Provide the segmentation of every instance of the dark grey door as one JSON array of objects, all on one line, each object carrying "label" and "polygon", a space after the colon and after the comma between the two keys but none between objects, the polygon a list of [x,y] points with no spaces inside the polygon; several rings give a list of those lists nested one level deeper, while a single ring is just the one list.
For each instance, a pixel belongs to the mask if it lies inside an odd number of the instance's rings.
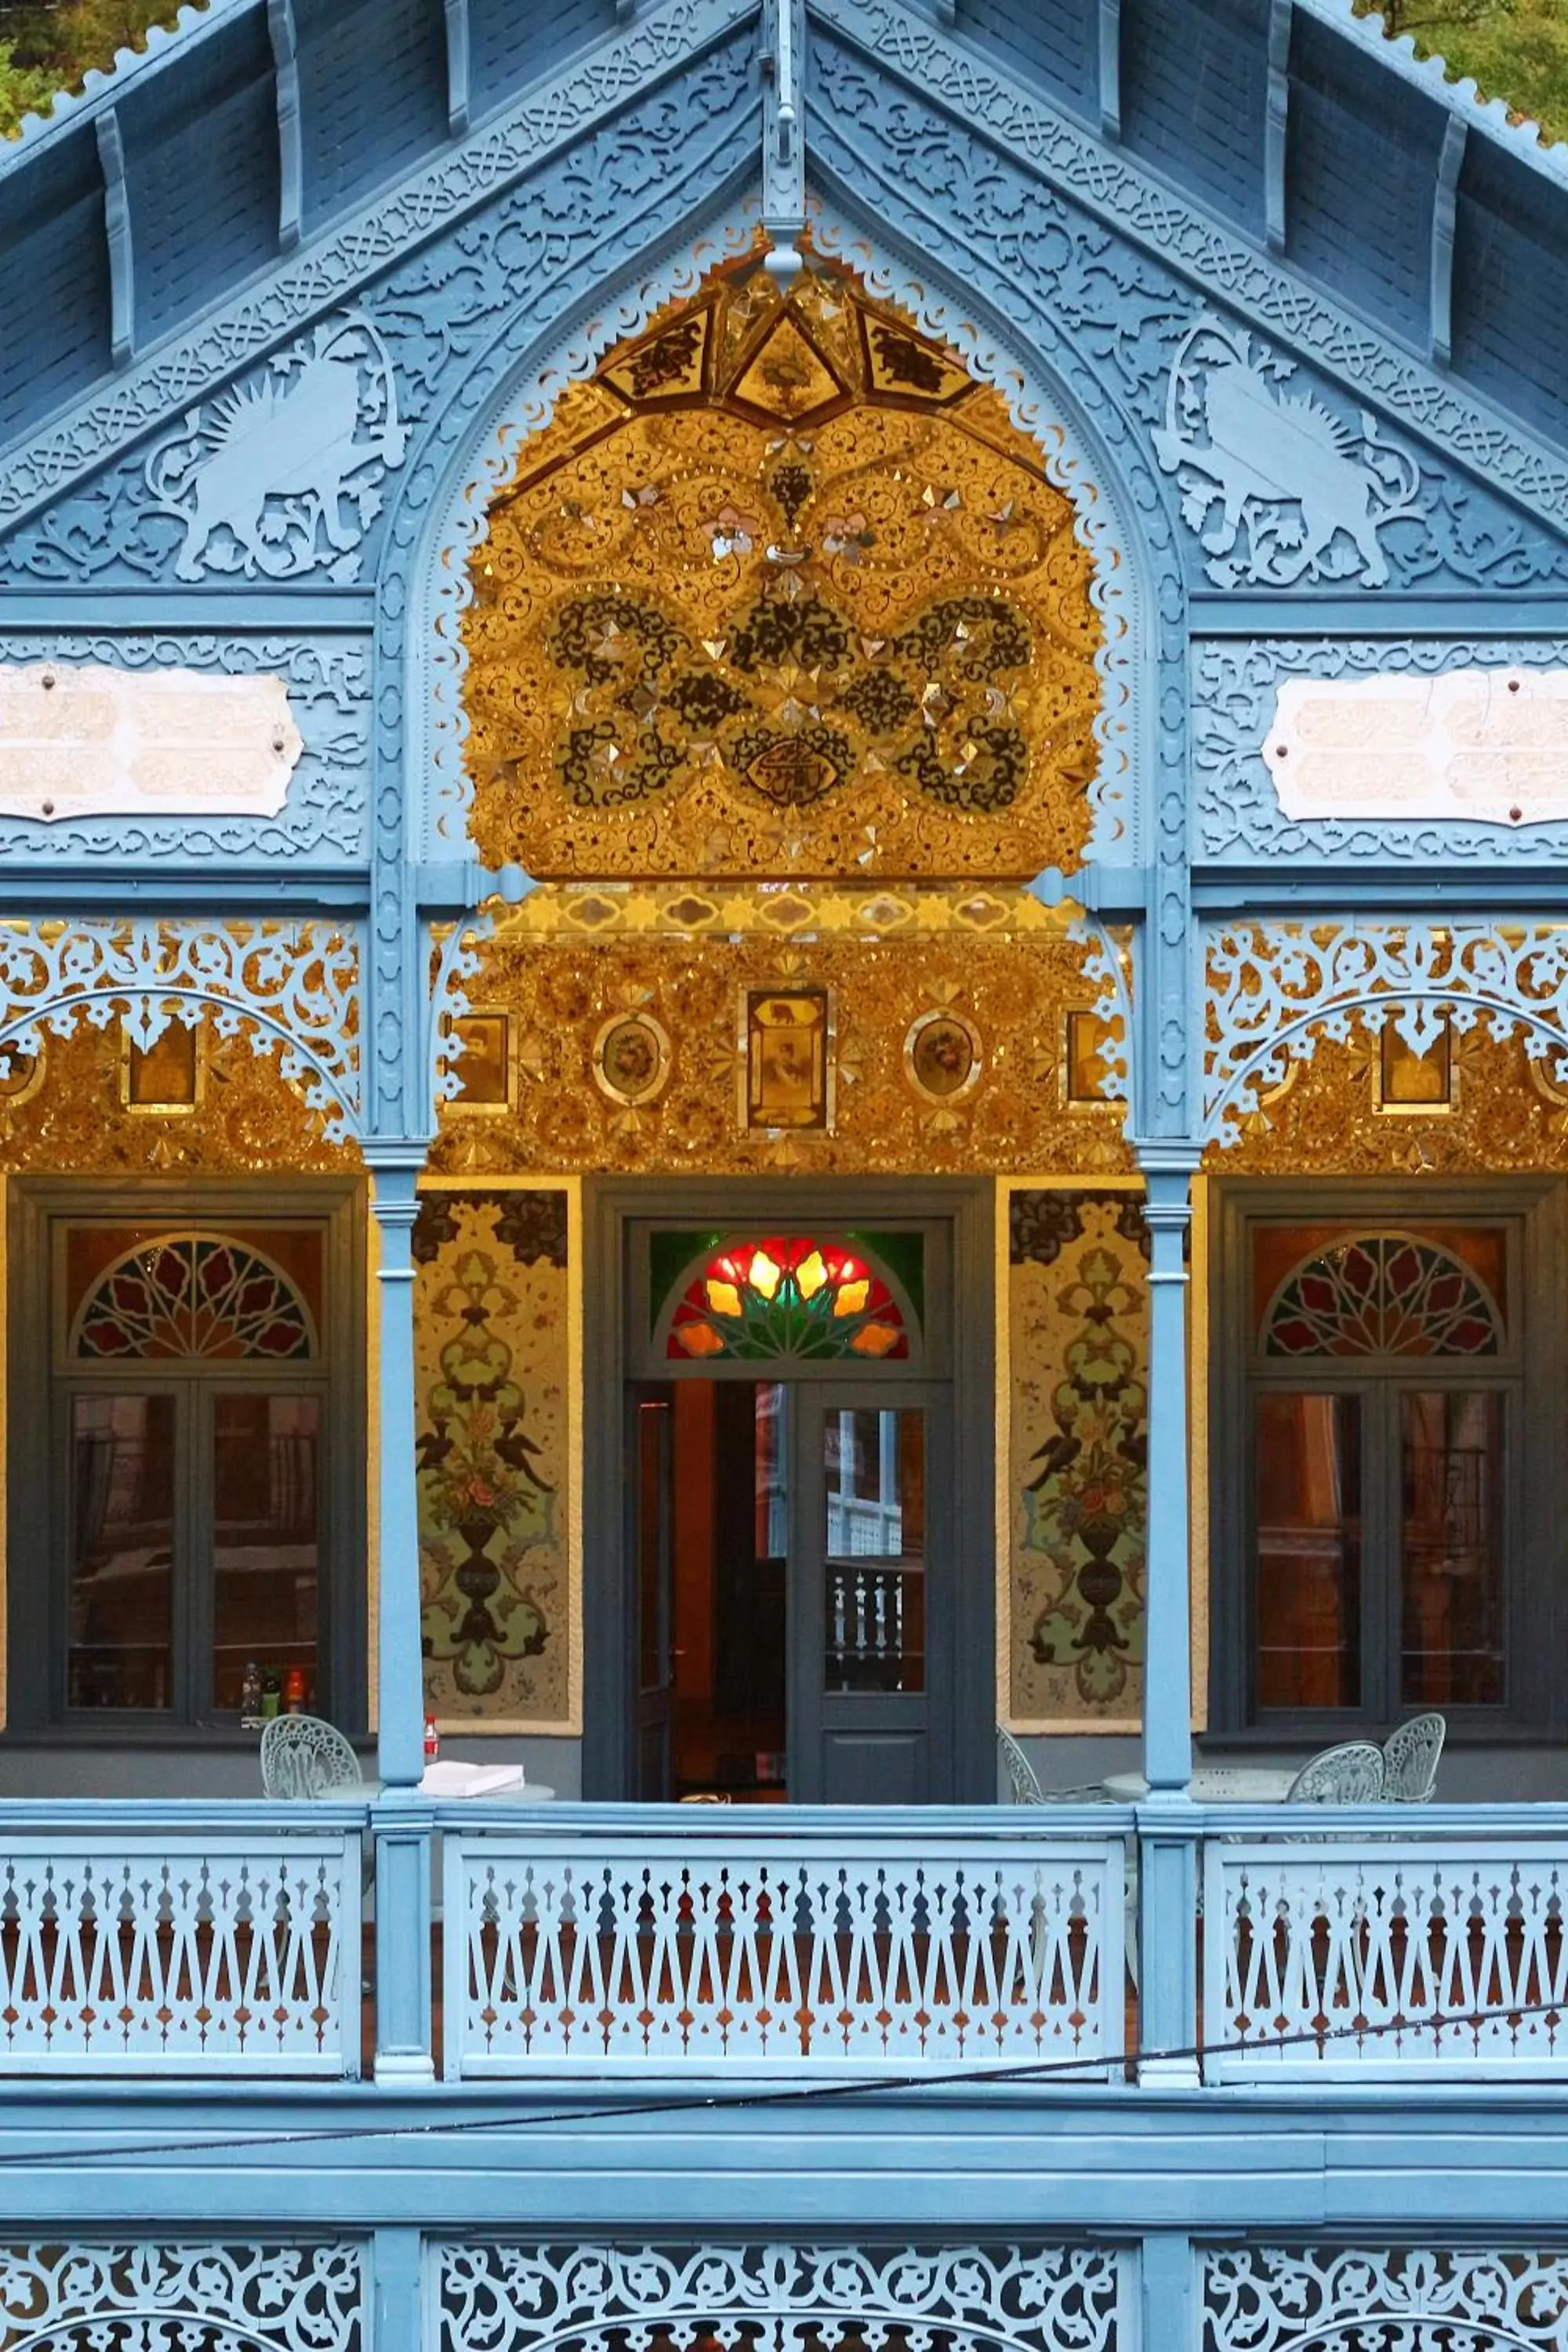
[{"label": "dark grey door", "polygon": [[673,1448],[673,1398],[668,1386],[639,1383],[630,1391],[627,1458],[632,1474],[627,1483],[629,1552],[637,1576],[636,1733],[637,1796],[643,1801],[664,1801],[671,1796],[671,1750],[674,1692],[672,1563],[674,1537]]},{"label": "dark grey door", "polygon": [[790,1393],[792,1478],[789,1577],[789,1788],[796,1801],[879,1804],[950,1801],[953,1795],[952,1707],[954,1520],[950,1391],[942,1385],[856,1381],[841,1384],[796,1381]]}]

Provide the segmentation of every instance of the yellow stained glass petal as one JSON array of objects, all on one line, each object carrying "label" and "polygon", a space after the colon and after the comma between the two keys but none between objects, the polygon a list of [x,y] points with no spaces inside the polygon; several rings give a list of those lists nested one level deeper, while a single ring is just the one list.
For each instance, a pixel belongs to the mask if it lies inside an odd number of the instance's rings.
[{"label": "yellow stained glass petal", "polygon": [[[753,1254],[748,1275],[750,1285],[763,1299],[771,1301],[776,1294],[783,1270],[760,1248]],[[736,1308],[730,1311],[740,1312],[738,1303]]]},{"label": "yellow stained glass petal", "polygon": [[827,1279],[826,1268],[819,1251],[814,1250],[795,1268],[795,1280],[802,1297],[808,1300],[815,1297]]},{"label": "yellow stained glass petal", "polygon": [[876,1358],[886,1356],[897,1343],[900,1335],[896,1327],[886,1323],[870,1322],[851,1337],[850,1343],[851,1351]]},{"label": "yellow stained glass petal", "polygon": [[740,1290],[734,1284],[710,1277],[705,1284],[705,1293],[709,1308],[714,1313],[738,1318],[743,1313]]},{"label": "yellow stained glass petal", "polygon": [[864,1313],[868,1302],[869,1283],[867,1278],[842,1284],[838,1290],[834,1306],[835,1318]]},{"label": "yellow stained glass petal", "polygon": [[672,1336],[688,1355],[696,1358],[710,1357],[723,1351],[727,1344],[722,1336],[708,1324],[693,1323],[678,1327]]}]

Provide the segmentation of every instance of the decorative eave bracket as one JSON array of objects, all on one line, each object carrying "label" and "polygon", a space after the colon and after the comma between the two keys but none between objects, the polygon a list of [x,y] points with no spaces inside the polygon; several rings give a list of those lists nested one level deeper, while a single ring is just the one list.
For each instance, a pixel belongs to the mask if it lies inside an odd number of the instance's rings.
[{"label": "decorative eave bracket", "polygon": [[763,84],[762,178],[763,225],[772,245],[764,265],[775,281],[786,286],[804,267],[797,242],[805,224],[805,154],[804,79],[807,33],[805,0],[764,0],[762,16],[760,62]]}]

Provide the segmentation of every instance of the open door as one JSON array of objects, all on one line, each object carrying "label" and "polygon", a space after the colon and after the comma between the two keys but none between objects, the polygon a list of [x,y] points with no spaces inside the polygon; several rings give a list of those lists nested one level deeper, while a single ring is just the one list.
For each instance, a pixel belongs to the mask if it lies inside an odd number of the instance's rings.
[{"label": "open door", "polygon": [[672,1791],[671,1758],[674,1692],[672,1568],[674,1538],[673,1391],[669,1386],[637,1383],[629,1392],[628,1457],[635,1472],[628,1483],[630,1555],[637,1566],[637,1613],[636,1728],[637,1795],[644,1801],[668,1801]]},{"label": "open door", "polygon": [[789,1791],[797,1801],[895,1804],[951,1801],[952,1791],[952,1715],[953,1513],[951,1433],[940,1390],[858,1381],[841,1386],[801,1385],[795,1395],[790,1592]]}]

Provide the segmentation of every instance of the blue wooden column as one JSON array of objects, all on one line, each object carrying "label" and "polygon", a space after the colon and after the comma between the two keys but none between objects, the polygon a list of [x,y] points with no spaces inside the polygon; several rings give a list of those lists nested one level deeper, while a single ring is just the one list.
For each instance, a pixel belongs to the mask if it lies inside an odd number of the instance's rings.
[{"label": "blue wooden column", "polygon": [[435,2081],[431,2041],[430,1899],[431,1838],[429,1804],[416,1790],[423,1769],[424,1701],[416,1454],[413,1228],[417,1211],[416,1185],[426,1149],[422,1141],[368,1142],[364,1153],[373,1176],[373,1209],[379,1234],[379,1372],[376,1409],[379,1422],[378,1771],[383,1787],[374,1808],[376,1868],[376,2079],[399,2085]]},{"label": "blue wooden column", "polygon": [[1197,1822],[1188,1792],[1192,1766],[1189,1450],[1186,1248],[1195,1153],[1184,1143],[1145,1143],[1138,1152],[1146,1187],[1144,1212],[1151,1235],[1148,1479],[1142,1766],[1150,1794],[1139,1811],[1141,2004],[1141,2083],[1197,2084],[1196,2059],[1169,2054],[1192,2049],[1196,2029],[1195,1906]]}]

